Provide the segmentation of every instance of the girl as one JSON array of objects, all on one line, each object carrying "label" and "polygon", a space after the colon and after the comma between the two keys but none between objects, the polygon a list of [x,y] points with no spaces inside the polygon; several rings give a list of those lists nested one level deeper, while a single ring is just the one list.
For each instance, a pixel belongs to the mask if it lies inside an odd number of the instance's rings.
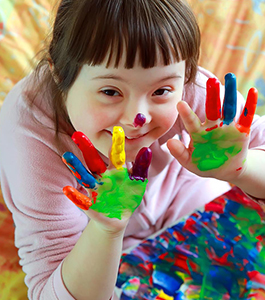
[{"label": "girl", "polygon": [[[200,42],[199,29],[191,10],[183,0],[62,0],[59,6],[50,40],[34,72],[19,82],[8,95],[2,108],[0,117],[1,171],[1,185],[6,203],[13,215],[15,226],[15,240],[28,289],[28,299],[82,299],[105,300],[110,298],[113,292],[122,248],[133,245],[228,190],[230,186],[226,181],[235,184],[253,197],[259,199],[265,199],[265,174],[263,170],[265,159],[265,119],[255,115],[249,136],[244,120],[234,123],[235,94],[224,103],[232,103],[232,109],[223,108],[225,117],[220,116],[221,109],[213,106],[205,122],[206,81],[214,76],[209,72],[197,66]],[[112,134],[114,126],[122,126],[125,136],[126,168],[130,169],[137,153],[143,147],[150,147],[153,157],[149,170],[148,183],[141,203],[134,213],[124,213],[121,219],[109,217],[91,208],[85,212],[69,201],[62,191],[65,186],[71,186],[84,195],[89,195],[87,191],[75,178],[62,161],[63,152],[71,152],[88,168],[82,153],[71,137],[75,131],[82,131],[94,145],[105,164],[109,165],[108,152],[112,144]],[[207,98],[219,99],[219,84],[212,79],[208,85]],[[224,145],[230,153],[218,166],[213,163],[219,155],[213,155]],[[227,77],[226,99],[232,94],[235,86],[233,75]],[[237,119],[243,108],[244,99],[238,93],[238,108]],[[249,98],[251,108],[256,97],[255,89]],[[109,193],[102,198],[109,205]],[[140,113],[143,122],[135,122]],[[125,205],[131,196],[126,195],[124,199]],[[224,90],[221,86],[220,95],[223,100]]]}]

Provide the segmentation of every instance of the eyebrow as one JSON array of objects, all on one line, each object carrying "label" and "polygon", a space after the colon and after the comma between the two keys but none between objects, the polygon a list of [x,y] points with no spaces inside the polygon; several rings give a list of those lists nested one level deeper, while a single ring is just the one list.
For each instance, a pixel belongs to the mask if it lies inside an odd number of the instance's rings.
[{"label": "eyebrow", "polygon": [[[92,80],[96,80],[100,79],[101,80],[106,79],[119,80],[117,81],[127,82],[126,80],[119,76],[112,74],[106,74],[108,75],[97,76],[92,78]],[[172,73],[162,78],[157,81],[156,80],[156,84],[167,80],[174,79],[179,79],[183,77],[174,73]]]}]

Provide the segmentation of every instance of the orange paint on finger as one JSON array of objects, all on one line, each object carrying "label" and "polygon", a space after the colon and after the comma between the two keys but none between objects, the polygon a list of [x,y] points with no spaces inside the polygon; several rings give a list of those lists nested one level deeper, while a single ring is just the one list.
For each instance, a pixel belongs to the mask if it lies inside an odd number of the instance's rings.
[{"label": "orange paint on finger", "polygon": [[238,123],[237,122],[236,127],[240,132],[245,133],[248,135],[250,133],[250,129],[255,112],[258,99],[258,92],[256,88],[251,88],[248,93],[248,94],[245,106],[243,111],[240,116]]},{"label": "orange paint on finger", "polygon": [[88,210],[92,205],[93,204],[91,199],[83,194],[79,192],[74,188],[70,186],[67,186],[63,188],[63,192],[75,205],[84,210]]}]

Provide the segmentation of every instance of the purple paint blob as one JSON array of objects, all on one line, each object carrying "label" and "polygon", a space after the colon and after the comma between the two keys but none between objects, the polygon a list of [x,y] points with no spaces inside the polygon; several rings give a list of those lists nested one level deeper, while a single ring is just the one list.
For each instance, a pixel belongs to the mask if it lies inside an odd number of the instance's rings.
[{"label": "purple paint blob", "polygon": [[138,153],[135,160],[135,163],[133,164],[132,173],[130,176],[131,179],[141,180],[143,181],[147,178],[148,174],[148,169],[150,165],[152,157],[152,153],[151,149],[147,148],[148,147],[143,147]]},{"label": "purple paint blob", "polygon": [[145,118],[144,114],[140,113],[138,113],[135,118],[134,121],[133,125],[136,127],[138,126],[142,127],[146,121],[146,116]]}]

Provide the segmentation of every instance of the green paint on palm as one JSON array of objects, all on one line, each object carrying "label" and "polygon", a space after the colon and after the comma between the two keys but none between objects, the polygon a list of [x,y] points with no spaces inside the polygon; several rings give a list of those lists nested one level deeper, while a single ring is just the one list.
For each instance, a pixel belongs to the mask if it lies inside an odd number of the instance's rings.
[{"label": "green paint on palm", "polygon": [[89,208],[101,213],[110,218],[117,218],[121,220],[122,216],[125,211],[129,211],[133,213],[135,209],[139,206],[142,200],[146,187],[148,181],[147,179],[143,182],[140,180],[138,181],[130,179],[127,169],[123,168],[122,170],[116,170],[106,171],[102,176],[102,180],[103,184],[99,186],[97,191],[98,195],[95,204]]},{"label": "green paint on palm", "polygon": [[201,171],[206,171],[219,168],[231,157],[235,156],[241,151],[242,147],[232,141],[234,140],[233,134],[229,133],[229,139],[226,131],[226,133],[220,128],[218,128],[208,132],[198,133],[192,134],[194,150],[192,154],[192,162],[197,165],[198,169]]}]

